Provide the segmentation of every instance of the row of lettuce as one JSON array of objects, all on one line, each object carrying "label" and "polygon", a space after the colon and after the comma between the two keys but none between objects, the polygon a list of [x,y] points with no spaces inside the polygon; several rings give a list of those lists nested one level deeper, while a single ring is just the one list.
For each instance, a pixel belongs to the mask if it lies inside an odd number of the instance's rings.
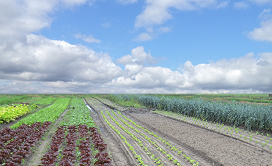
[{"label": "row of lettuce", "polygon": [[[44,134],[47,129],[52,128],[52,126],[63,112],[68,108],[67,112],[60,123],[57,123],[58,127],[52,140],[51,139],[50,147],[42,158],[40,165],[48,165],[49,162],[56,164],[62,161],[63,163],[67,164],[71,162],[75,164],[94,165],[105,163],[111,164],[111,160],[105,151],[106,145],[105,143],[99,134],[95,124],[90,115],[90,110],[86,107],[83,98],[55,98],[49,97],[34,103],[40,105],[47,106],[25,117],[13,125],[9,128],[4,128],[0,133],[4,133],[9,136],[7,138],[1,137],[0,142],[2,148],[0,150],[0,164],[15,165],[19,165],[24,162],[33,151],[31,147],[36,146],[35,142],[45,138]],[[45,125],[47,126],[39,133],[39,136],[36,136],[32,143],[26,143],[26,140],[32,138],[36,131],[40,131],[41,130],[35,126],[39,127]],[[22,108],[29,109],[29,106],[25,105],[19,105],[18,108]],[[60,144],[56,144],[56,137],[62,138]],[[26,132],[23,132],[22,129],[29,130],[34,130],[26,135]],[[60,134],[59,129],[63,129],[64,133]],[[69,149],[67,148],[67,144],[71,144]],[[55,160],[51,159],[55,156]]]},{"label": "row of lettuce", "polygon": [[[8,123],[11,121],[13,121],[22,116],[26,114],[31,113],[37,110],[38,106],[36,105],[42,106],[46,106],[52,104],[56,99],[57,98],[48,97],[43,99],[39,98],[37,98],[38,101],[31,105],[27,102],[21,103],[23,102],[19,103],[18,104],[18,99],[22,99],[19,97],[14,97],[15,99],[11,101],[17,101],[17,103],[0,107],[0,124],[4,123]],[[16,98],[17,100],[15,100]]]},{"label": "row of lettuce", "polygon": [[40,166],[43,166],[51,164],[56,165],[83,165],[87,166],[92,165],[106,164],[109,166],[111,166],[112,160],[108,157],[108,153],[105,150],[107,146],[101,136],[93,120],[90,115],[90,110],[86,106],[82,98],[71,98],[69,109],[70,108],[63,118],[58,127],[50,143],[50,147],[41,160]]},{"label": "row of lettuce", "polygon": [[134,101],[146,107],[178,113],[188,116],[210,121],[218,123],[223,123],[234,126],[245,126],[249,130],[255,129],[260,130],[272,130],[272,107],[268,105],[259,105],[255,104],[238,103],[216,102],[206,101],[202,99],[195,99],[189,100],[178,98],[170,98],[163,96],[160,97],[152,95],[126,94],[116,94],[112,95],[108,95],[107,98],[114,102],[118,102],[123,101],[123,102],[130,101],[128,102]]}]

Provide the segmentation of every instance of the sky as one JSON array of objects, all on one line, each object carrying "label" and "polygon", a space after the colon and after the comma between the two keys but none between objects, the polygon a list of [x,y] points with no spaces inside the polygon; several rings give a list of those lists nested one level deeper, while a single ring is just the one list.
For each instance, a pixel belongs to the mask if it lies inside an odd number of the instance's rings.
[{"label": "sky", "polygon": [[241,1],[219,0],[38,0],[0,0],[0,93],[272,93],[272,0],[245,0]]}]

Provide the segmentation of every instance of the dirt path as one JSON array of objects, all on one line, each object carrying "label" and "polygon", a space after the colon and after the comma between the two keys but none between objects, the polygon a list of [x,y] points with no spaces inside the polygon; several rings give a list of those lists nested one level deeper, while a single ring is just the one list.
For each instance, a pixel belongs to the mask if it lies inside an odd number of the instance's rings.
[{"label": "dirt path", "polygon": [[[134,121],[137,121],[143,125],[166,136],[170,140],[172,140],[186,149],[191,150],[193,155],[195,151],[195,157],[201,156],[207,159],[210,159],[216,162],[216,164],[220,164],[230,166],[267,166],[272,165],[272,154],[265,150],[257,146],[251,145],[243,141],[209,130],[177,120],[153,113],[152,113],[146,109],[137,109],[131,108],[122,112]],[[205,163],[201,165],[210,165]]]}]

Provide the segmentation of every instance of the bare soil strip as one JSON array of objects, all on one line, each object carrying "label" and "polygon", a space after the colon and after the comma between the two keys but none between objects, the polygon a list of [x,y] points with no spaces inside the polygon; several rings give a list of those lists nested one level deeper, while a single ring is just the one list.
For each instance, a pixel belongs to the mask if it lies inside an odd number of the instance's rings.
[{"label": "bare soil strip", "polygon": [[88,105],[91,106],[91,107],[93,111],[91,111],[91,116],[93,119],[93,120],[101,132],[100,134],[101,134],[103,138],[107,145],[107,148],[110,153],[110,157],[111,156],[115,166],[132,166],[137,165],[136,161],[132,155],[128,155],[129,153],[129,151],[115,132],[106,124],[102,118],[103,118],[100,113],[101,109],[101,104],[96,104],[89,101],[91,100],[85,100]]},{"label": "bare soil strip", "polygon": [[[245,165],[250,166],[267,166],[272,165],[272,154],[268,151],[256,146],[247,143],[236,138],[232,138],[231,136],[226,136],[226,135],[194,125],[160,115],[151,112],[146,109],[141,109],[131,108],[122,112],[131,119],[136,122],[141,122],[143,125],[162,133],[170,139],[176,140],[178,144],[182,145],[184,148],[187,147],[201,153],[214,161],[219,161],[215,164],[219,164],[230,166],[241,166]],[[199,155],[194,156],[198,157]]]},{"label": "bare soil strip", "polygon": [[186,117],[179,114],[171,113],[167,113],[160,111],[155,111],[153,112],[172,119],[176,119],[189,124],[193,125],[197,127],[204,128],[210,130],[219,134],[221,134],[231,138],[239,140],[245,143],[252,144],[250,145],[256,146],[265,151],[272,154],[272,131],[268,132],[260,133],[258,131],[252,132],[254,131],[248,131],[242,128],[243,129],[236,127],[234,130],[234,127],[229,126],[221,124],[217,124],[209,122],[198,120],[191,117]]}]

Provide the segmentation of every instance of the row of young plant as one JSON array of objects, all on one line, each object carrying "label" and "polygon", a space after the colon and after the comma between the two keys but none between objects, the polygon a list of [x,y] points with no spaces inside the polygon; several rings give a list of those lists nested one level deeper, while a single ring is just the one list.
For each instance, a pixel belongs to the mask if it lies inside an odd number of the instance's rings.
[{"label": "row of young plant", "polygon": [[10,121],[14,121],[15,119],[24,115],[31,111],[31,109],[29,105],[25,105],[21,104],[22,105],[16,106],[0,107],[0,124],[5,123],[9,123]]},{"label": "row of young plant", "polygon": [[101,114],[106,122],[116,133],[117,134],[118,134],[129,149],[133,154],[138,161],[140,165],[145,166],[148,166],[146,165],[145,165],[143,161],[142,162],[142,158],[139,154],[138,156],[134,148],[126,139],[126,137],[124,137],[118,129],[117,129],[111,124],[103,113],[103,110],[101,110]]},{"label": "row of young plant", "polygon": [[255,129],[271,131],[272,129],[272,109],[270,106],[239,103],[213,102],[211,102],[200,99],[184,100],[186,99],[176,98],[160,97],[152,95],[121,94],[110,95],[110,99],[114,101],[122,100],[123,101],[129,101],[133,100],[148,108],[155,108],[161,110],[169,111],[179,113],[184,115],[214,122],[219,123],[229,124],[232,126],[245,126],[248,130]]},{"label": "row of young plant", "polygon": [[[160,159],[159,157],[155,157],[155,155],[151,153],[149,149],[145,146],[143,144],[141,140],[135,135],[127,129],[124,127],[112,117],[110,113],[107,111],[108,114],[113,121],[128,134],[131,136],[146,153],[148,155],[150,155],[150,157],[153,161],[153,162],[159,166],[163,166],[164,164]],[[138,133],[140,133],[141,136],[145,138],[144,139],[148,140],[157,150],[161,149],[161,152],[164,154],[166,154],[166,151],[163,151],[163,149],[157,146],[156,142],[154,142],[148,137],[142,133],[138,130],[134,128],[126,123],[125,123],[127,126]],[[135,158],[137,158],[141,165],[141,157],[139,155],[135,155]],[[174,157],[170,156],[169,160],[170,160]],[[179,165],[181,164],[177,163],[175,163]],[[125,122],[123,121],[122,121],[123,123]]]},{"label": "row of young plant", "polygon": [[[120,116],[124,118],[124,119],[121,118],[117,116],[117,115],[112,109],[112,113],[121,121],[127,126],[138,133],[145,139],[149,141],[154,147],[162,153],[167,156],[168,160],[172,161],[175,165],[181,165],[175,157],[174,157],[170,154],[168,150],[164,149],[158,145],[157,145],[156,141],[154,141],[149,137],[142,132],[141,133],[140,129],[150,135],[154,136],[157,140],[166,145],[174,152],[179,156],[180,156],[185,159],[194,166],[196,166],[200,164],[194,160],[189,156],[187,155],[181,150],[173,145],[171,145],[171,143],[159,136],[139,125],[130,119],[128,118],[119,111],[117,111]],[[132,126],[127,123],[129,122],[135,126],[135,127]],[[127,121],[123,120],[126,119]],[[135,128],[136,127],[138,128]],[[141,144],[140,145],[141,147]]]},{"label": "row of young plant", "polygon": [[32,152],[32,148],[36,146],[36,144],[42,137],[46,131],[52,123],[47,121],[42,124],[41,122],[36,122],[30,125],[28,125],[24,124],[19,127],[18,128],[13,130],[7,127],[0,131],[0,165],[3,165],[18,166],[22,163],[24,163],[27,158],[31,153]]},{"label": "row of young plant", "polygon": [[96,110],[101,110],[101,114],[105,121],[113,130],[119,137],[120,135],[120,137],[124,143],[132,153],[138,161],[140,165],[144,165],[146,166],[143,161],[141,156],[137,154],[134,147],[127,139],[118,129],[114,127],[114,125],[110,123],[106,116],[104,115],[103,111],[104,107],[99,101],[94,98],[93,98],[87,97],[89,98],[86,98],[88,104],[92,106]]},{"label": "row of young plant", "polygon": [[111,166],[111,160],[108,156],[108,153],[105,151],[107,146],[104,141],[100,135],[96,126],[90,115],[90,110],[86,106],[82,98],[72,98],[71,103],[69,107],[69,111],[67,112],[55,133],[51,141],[49,149],[44,156],[41,161],[41,165],[54,164],[61,165],[65,164],[85,166],[92,165],[97,165],[102,164]]},{"label": "row of young plant", "polygon": [[69,105],[70,98],[59,98],[53,104],[48,107],[46,107],[32,114],[27,116],[16,123],[9,128],[15,129],[23,124],[27,124],[30,125],[36,122],[40,122],[42,123],[46,121],[48,121],[55,122],[57,119]]},{"label": "row of young plant", "polygon": [[[117,116],[117,115],[113,109],[112,112],[112,113],[123,123],[131,129],[138,133],[141,136],[149,142],[158,150],[164,155],[171,161],[176,165],[181,165],[178,161],[174,156],[172,156],[171,152],[167,151],[168,150],[161,148],[163,147],[157,147],[160,145],[156,144],[156,141],[152,141],[149,137],[140,131],[142,128],[142,130],[150,135],[154,136],[157,140],[166,145],[174,152],[175,152],[177,156],[180,156],[186,160],[191,164],[195,166],[200,164],[194,160],[189,156],[185,154],[182,150],[179,150],[179,148],[177,148],[164,139],[156,135],[152,132],[148,131],[148,130],[141,126],[136,124],[136,123],[125,116],[119,111],[117,111],[118,113],[119,114],[128,121],[128,122],[127,122],[123,119]],[[124,129],[130,136],[131,134],[134,140],[138,141],[139,145],[139,146],[143,147],[144,150],[149,154],[154,161],[155,163],[160,164],[161,162],[161,160],[159,160],[159,157],[157,158],[154,157],[154,154],[152,154],[146,149],[144,149],[145,148],[140,140],[136,138],[133,134],[126,129]],[[99,97],[99,101],[100,99],[104,102],[112,107],[114,107],[116,106],[111,104],[113,103],[107,101],[107,100],[100,98]],[[133,124],[134,126],[138,127],[138,129],[128,124],[128,123],[129,122]],[[122,129],[122,124],[121,126],[117,121],[118,126],[119,124]],[[112,120],[116,122],[116,120],[114,119]],[[110,116],[112,115],[108,115],[112,118],[114,118]]]},{"label": "row of young plant", "polygon": [[47,98],[44,98],[40,100],[39,100],[33,104],[45,106],[52,104],[55,100],[56,102],[57,98],[49,97],[45,97]]},{"label": "row of young plant", "polygon": [[155,112],[162,115],[181,120],[185,122],[189,123],[206,128],[212,130],[238,138],[248,142],[254,145],[256,145],[272,151],[272,135],[267,133],[265,134],[257,131],[255,132],[251,131],[247,131],[238,127],[233,126],[233,127],[226,125],[218,123],[213,122],[213,123],[193,117],[186,116],[182,116],[181,114],[165,111],[159,111],[157,110],[153,112]]}]

